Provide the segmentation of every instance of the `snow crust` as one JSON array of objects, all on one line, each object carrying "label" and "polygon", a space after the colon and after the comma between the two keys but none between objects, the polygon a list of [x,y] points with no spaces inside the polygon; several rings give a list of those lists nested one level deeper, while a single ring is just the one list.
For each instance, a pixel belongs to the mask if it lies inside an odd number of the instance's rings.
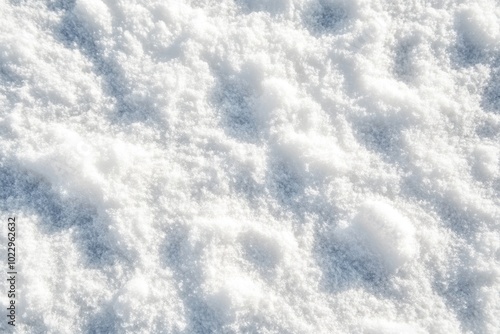
[{"label": "snow crust", "polygon": [[[19,273],[17,333],[499,333],[500,323],[500,5],[494,0],[461,1],[321,0],[125,0],[13,0],[0,2],[0,211],[4,221],[10,214],[18,217]],[[1,231],[0,248],[6,254],[6,232]],[[0,308],[6,309],[8,299],[1,297]],[[7,291],[7,281],[1,280],[0,291]]]}]

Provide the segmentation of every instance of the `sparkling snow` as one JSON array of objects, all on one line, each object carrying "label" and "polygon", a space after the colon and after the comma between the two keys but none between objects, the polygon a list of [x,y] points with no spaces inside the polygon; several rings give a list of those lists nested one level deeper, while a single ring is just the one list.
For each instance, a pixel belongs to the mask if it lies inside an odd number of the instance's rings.
[{"label": "sparkling snow", "polygon": [[[0,2],[0,219],[16,215],[18,258],[17,333],[461,333],[494,334],[500,331],[500,4],[494,0],[457,1],[332,0],[6,0]],[[6,254],[6,228],[0,234],[1,255]],[[3,292],[0,307],[5,311],[8,301]],[[7,281],[1,280],[0,291],[7,291]],[[0,330],[8,329],[4,318]]]}]

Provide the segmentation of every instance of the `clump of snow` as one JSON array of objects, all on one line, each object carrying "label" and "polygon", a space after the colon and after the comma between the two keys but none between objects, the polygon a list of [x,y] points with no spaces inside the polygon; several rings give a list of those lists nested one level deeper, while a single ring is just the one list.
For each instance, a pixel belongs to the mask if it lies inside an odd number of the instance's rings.
[{"label": "clump of snow", "polygon": [[377,258],[382,262],[386,270],[393,272],[415,258],[418,254],[418,243],[415,237],[415,230],[411,221],[395,209],[386,203],[379,201],[368,201],[361,206],[353,220],[349,233],[351,234],[352,242],[357,242],[363,245]]},{"label": "clump of snow", "polygon": [[499,150],[497,146],[491,145],[479,145],[473,150],[474,165],[473,165],[476,176],[479,180],[494,180],[498,178],[500,164],[499,155]]},{"label": "clump of snow", "polygon": [[[18,222],[19,282],[17,330],[21,333],[397,333],[495,333],[499,332],[500,214],[500,6],[493,0],[420,2],[323,0],[119,1],[16,0],[0,2],[0,218],[16,215]],[[7,238],[4,230],[0,234],[0,252],[6,253]],[[6,291],[6,281],[0,282],[0,290]]]},{"label": "clump of snow", "polygon": [[458,31],[469,44],[485,51],[493,51],[498,50],[498,46],[500,42],[500,11],[492,1],[482,1],[478,3],[465,4],[460,7],[457,14],[457,19]]}]

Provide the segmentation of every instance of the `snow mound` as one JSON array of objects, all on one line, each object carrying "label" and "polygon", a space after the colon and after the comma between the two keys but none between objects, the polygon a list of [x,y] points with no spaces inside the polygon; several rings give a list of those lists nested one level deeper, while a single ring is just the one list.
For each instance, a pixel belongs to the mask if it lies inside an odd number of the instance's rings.
[{"label": "snow mound", "polygon": [[388,204],[380,201],[370,201],[363,204],[354,218],[352,224],[353,231],[367,246],[369,250],[379,257],[389,271],[394,271],[401,267],[413,259],[418,255],[418,244],[415,238],[415,230],[411,222],[399,212]]}]

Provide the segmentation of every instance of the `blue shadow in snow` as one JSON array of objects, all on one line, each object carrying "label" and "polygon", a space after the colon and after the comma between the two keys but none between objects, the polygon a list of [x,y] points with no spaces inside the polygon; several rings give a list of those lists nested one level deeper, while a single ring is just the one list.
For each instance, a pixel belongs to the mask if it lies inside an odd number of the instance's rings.
[{"label": "blue shadow in snow", "polygon": [[75,240],[78,245],[87,265],[91,267],[100,267],[111,264],[113,260],[113,255],[104,238],[104,233],[95,223],[98,218],[96,211],[93,207],[74,198],[64,198],[54,191],[49,184],[39,177],[30,173],[11,167],[0,166],[0,202],[5,206],[7,202],[10,206],[4,208],[10,212],[21,212],[38,216],[43,233],[52,234],[70,228],[75,228]]}]

